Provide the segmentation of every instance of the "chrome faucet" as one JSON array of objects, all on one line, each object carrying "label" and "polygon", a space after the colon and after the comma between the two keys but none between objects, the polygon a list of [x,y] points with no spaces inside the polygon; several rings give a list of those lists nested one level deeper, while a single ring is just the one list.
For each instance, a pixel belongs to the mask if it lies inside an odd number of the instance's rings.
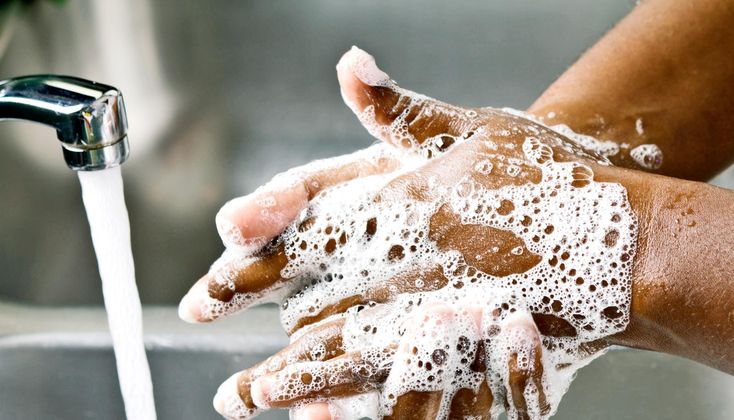
[{"label": "chrome faucet", "polygon": [[0,82],[0,120],[20,120],[37,122],[54,127],[61,142],[64,158],[70,169],[77,171],[91,171],[115,167],[125,162],[129,155],[129,147],[127,137],[127,119],[122,95],[120,91],[113,87],[73,77],[50,75],[21,76]]}]

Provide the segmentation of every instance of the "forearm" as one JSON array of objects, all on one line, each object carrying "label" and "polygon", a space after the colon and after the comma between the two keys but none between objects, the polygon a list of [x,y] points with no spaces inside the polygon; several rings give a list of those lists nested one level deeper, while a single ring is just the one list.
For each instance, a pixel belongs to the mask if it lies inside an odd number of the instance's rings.
[{"label": "forearm", "polygon": [[635,168],[636,164],[629,154],[634,147],[648,143],[656,144],[663,151],[663,164],[656,172],[687,179],[705,180],[727,167],[734,158],[734,78],[734,2],[727,0],[648,0],[642,2],[624,19],[547,89],[528,110],[551,124],[563,123],[580,133],[628,144],[611,160],[617,165]]},{"label": "forearm", "polygon": [[734,373],[734,192],[705,184],[647,175],[641,184],[639,175],[632,183],[640,185],[630,196],[630,202],[638,213],[639,223],[638,249],[633,269],[631,321],[626,331],[613,338],[612,343],[676,354],[701,362],[726,372]]}]

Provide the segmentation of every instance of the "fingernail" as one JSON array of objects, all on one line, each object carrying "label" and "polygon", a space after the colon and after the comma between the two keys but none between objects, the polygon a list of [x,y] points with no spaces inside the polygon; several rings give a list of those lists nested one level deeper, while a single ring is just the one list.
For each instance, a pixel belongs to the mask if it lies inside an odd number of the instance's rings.
[{"label": "fingernail", "polygon": [[238,392],[238,380],[240,372],[228,378],[225,382],[220,385],[213,400],[213,406],[218,413],[228,418],[248,418],[256,414],[256,410],[247,408],[241,399]]},{"label": "fingernail", "polygon": [[270,375],[266,375],[259,378],[252,383],[251,390],[251,396],[255,405],[261,408],[268,408],[269,406],[268,397],[273,386],[275,381]]},{"label": "fingernail", "polygon": [[201,309],[202,304],[201,299],[197,299],[191,296],[193,291],[189,291],[182,299],[179,305],[178,310],[179,318],[188,323],[200,323],[202,318]]},{"label": "fingernail", "polygon": [[247,242],[244,237],[240,227],[236,223],[238,213],[242,208],[246,206],[247,201],[246,197],[240,197],[229,201],[219,210],[215,217],[215,223],[219,234],[223,242],[226,247],[239,247],[246,246]]},{"label": "fingernail", "polygon": [[229,249],[233,249],[242,254],[250,255],[259,250],[271,239],[282,231],[293,219],[301,207],[295,209],[295,214],[284,213],[282,208],[272,209],[276,206],[275,193],[262,194],[257,192],[247,196],[236,198],[228,202],[220,209],[215,218],[217,229],[224,245]]},{"label": "fingernail", "polygon": [[229,397],[237,394],[237,380],[238,374],[235,374],[227,379],[227,380],[220,385],[215,396],[213,400],[213,404],[216,411],[221,414],[226,415],[225,411]]},{"label": "fingernail", "polygon": [[206,275],[197,281],[197,282],[182,299],[178,308],[178,316],[184,321],[190,323],[200,323],[206,321],[205,317],[203,313],[205,300],[208,296],[208,290],[209,276]]},{"label": "fingernail", "polygon": [[424,306],[424,310],[426,314],[441,316],[449,316],[454,314],[454,310],[448,305],[442,302],[436,302],[434,303],[430,303]]},{"label": "fingernail", "polygon": [[468,306],[467,310],[469,314],[472,318],[477,328],[477,329],[481,329],[484,308],[480,306],[477,306],[473,305],[469,307]]},{"label": "fingernail", "polygon": [[389,84],[390,80],[389,76],[378,67],[374,59],[371,55],[355,46],[353,46],[348,52],[344,54],[337,65],[337,71],[340,72],[346,71],[350,72],[358,79],[362,82],[370,86],[383,86]]}]

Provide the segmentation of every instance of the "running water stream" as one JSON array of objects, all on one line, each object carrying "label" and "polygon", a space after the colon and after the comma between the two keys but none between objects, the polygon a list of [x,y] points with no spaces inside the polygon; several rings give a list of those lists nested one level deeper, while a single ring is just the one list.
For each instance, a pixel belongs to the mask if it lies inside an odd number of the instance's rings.
[{"label": "running water stream", "polygon": [[100,171],[78,172],[81,184],[83,200],[89,221],[94,248],[97,256],[109,326],[112,338],[119,380],[128,420],[152,420],[156,418],[152,384],[143,339],[141,306],[135,279],[134,264],[131,248],[129,220],[124,198],[123,185],[120,167]]}]

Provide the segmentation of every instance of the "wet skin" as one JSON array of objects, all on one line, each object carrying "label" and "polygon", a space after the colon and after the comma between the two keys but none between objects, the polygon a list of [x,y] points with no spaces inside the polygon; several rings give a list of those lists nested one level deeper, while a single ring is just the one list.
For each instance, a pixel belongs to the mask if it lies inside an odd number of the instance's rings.
[{"label": "wet skin", "polygon": [[[522,145],[526,138],[525,132],[513,132],[512,127],[527,126],[556,148],[544,145],[548,159],[559,161],[582,161],[594,166],[592,156],[568,140],[540,125],[526,119],[488,108],[468,111],[429,100],[409,100],[404,94],[391,88],[373,87],[356,80],[349,80],[358,90],[348,94],[357,94],[355,107],[359,109],[375,104],[378,124],[386,125],[400,114],[415,115],[409,122],[414,139],[422,144],[440,133],[460,136],[459,130],[483,132],[481,137],[467,139],[465,143],[442,147],[448,140],[442,140],[441,146],[432,149],[431,161],[419,169],[397,177],[378,193],[377,200],[435,200],[436,184],[429,188],[427,182],[433,174],[443,185],[452,186],[468,175],[489,189],[540,182],[540,170],[528,163],[518,165],[519,173],[514,176],[507,174],[507,159],[524,160]],[[345,354],[340,347],[341,330],[333,327],[336,320],[309,331],[281,354],[238,376],[238,393],[246,406],[254,411],[257,401],[270,407],[290,407],[328,392],[329,397],[343,397],[373,389],[387,377],[387,373],[343,380],[320,389],[319,394],[303,394],[284,400],[270,400],[263,395],[264,383],[270,376],[275,381],[294,375],[311,379],[308,365],[301,371],[295,361],[311,361],[307,343],[327,344],[327,357],[318,361],[333,364],[343,364],[344,376],[361,356],[357,353]],[[474,269],[499,277],[525,272],[540,262],[540,257],[527,250],[517,255],[511,251],[525,243],[510,232],[479,225],[466,225],[445,205],[431,217],[428,236],[442,250],[457,250]],[[272,244],[259,253],[259,259],[248,265],[220,266],[217,270],[238,271],[234,279],[234,291],[214,279],[216,271],[202,279],[193,293],[207,293],[209,298],[228,303],[237,295],[258,295],[272,291],[271,287],[291,281],[279,275],[289,261],[282,238],[276,237]],[[389,303],[399,294],[416,292],[415,281],[419,276],[425,285],[421,291],[443,288],[447,285],[441,267],[415,267],[414,271],[399,272],[383,287],[373,288],[329,306],[316,314],[303,314],[289,334],[356,305],[371,303]],[[530,368],[519,368],[516,353],[508,363],[509,389],[501,397],[506,405],[511,403],[521,419],[528,410],[522,393],[530,382],[541,392],[538,411],[548,411],[541,382],[543,371],[540,361],[542,351],[539,333],[532,321],[527,320],[514,328],[526,329],[535,359]],[[461,390],[452,401],[452,416],[460,418],[470,412],[488,416],[494,397],[485,383],[476,393],[469,389]],[[442,393],[410,392],[399,397],[393,412],[393,418],[402,418],[420,407],[435,416]],[[575,330],[563,319],[541,314],[533,314],[541,329],[540,334],[555,336],[576,335]],[[496,170],[491,175],[482,175],[474,169],[478,163],[489,161]],[[592,173],[586,166],[582,168],[578,188],[584,187]],[[499,214],[512,212],[514,204],[507,202],[500,205]],[[364,234],[373,235],[381,228],[367,223]],[[421,120],[422,107],[431,107],[431,117]],[[403,249],[392,250],[388,258],[402,258]],[[201,308],[193,307],[201,322],[213,319],[202,315]],[[310,229],[311,219],[306,219],[299,229]],[[253,379],[259,379],[256,391],[252,387]],[[322,326],[333,335],[323,336]],[[394,355],[386,351],[386,360]],[[423,128],[430,127],[430,136]],[[327,252],[330,244],[324,240]],[[498,251],[488,252],[494,246]]]},{"label": "wet skin", "polygon": [[[564,123],[577,132],[634,145],[653,142],[663,150],[663,164],[655,173],[704,182],[734,163],[734,83],[734,61],[731,57],[734,43],[734,3],[723,0],[684,1],[650,0],[642,2],[549,87],[528,110],[550,124]],[[636,260],[633,290],[632,322],[626,331],[612,339],[618,344],[674,353],[734,374],[732,355],[734,315],[732,252],[734,248],[731,223],[734,206],[732,192],[703,184],[662,177],[638,177],[638,183],[646,196],[638,200],[651,217],[647,220],[641,218],[638,252],[647,254],[648,258]],[[610,158],[616,165],[639,169],[624,151]],[[638,133],[637,119],[642,121],[642,133]],[[627,188],[631,196],[638,193],[637,189]]]},{"label": "wet skin", "polygon": [[630,149],[644,143],[654,143],[660,147],[664,156],[663,164],[655,173],[691,180],[706,181],[730,165],[734,154],[734,143],[731,138],[734,127],[734,63],[731,54],[734,48],[734,3],[726,0],[644,0],[612,30],[591,48],[538,98],[528,111],[545,119],[548,124],[566,123],[576,132],[629,144],[630,148],[611,159],[615,165],[635,168],[636,164],[629,156]]},{"label": "wet skin", "polygon": [[[718,346],[712,337],[724,342],[734,335],[731,328],[707,328],[706,325],[725,325],[734,301],[721,286],[726,284],[726,271],[711,273],[711,262],[696,256],[687,259],[691,244],[700,243],[702,248],[714,241],[723,249],[732,249],[732,239],[721,235],[727,222],[720,214],[734,203],[731,193],[708,185],[671,179],[616,167],[598,165],[593,160],[593,155],[574,147],[574,154],[558,147],[551,147],[553,159],[560,161],[579,160],[592,169],[594,180],[620,183],[626,187],[631,205],[637,215],[640,231],[637,256],[634,262],[631,321],[625,332],[595,345],[600,348],[610,344],[620,344],[679,354],[731,371],[729,346]],[[384,199],[410,198],[424,200],[432,199],[430,190],[423,184],[429,173],[440,174],[441,181],[451,184],[474,169],[478,161],[494,151],[487,148],[488,140],[501,144],[514,144],[513,149],[499,147],[503,156],[521,158],[520,151],[525,135],[503,134],[512,125],[532,125],[541,133],[539,138],[548,144],[569,143],[566,139],[531,121],[491,109],[479,109],[472,113],[432,101],[408,101],[401,92],[379,86],[370,86],[349,75],[349,68],[340,70],[340,77],[347,101],[359,112],[369,105],[375,105],[377,122],[386,125],[408,108],[407,114],[417,116],[409,125],[416,140],[425,141],[440,132],[458,134],[467,127],[485,127],[488,137],[469,140],[436,154],[428,164],[391,182],[380,195]],[[484,254],[487,241],[499,239],[505,250],[474,262],[475,268],[499,276],[525,271],[538,262],[529,251],[517,256],[505,251],[516,245],[517,238],[510,234],[458,223],[456,216],[445,210],[437,212],[431,220],[430,234],[439,246],[452,247],[467,256]],[[276,237],[273,245],[261,252],[259,261],[242,268],[236,279],[235,293],[256,295],[274,284],[289,281],[279,276],[288,259]],[[389,302],[396,293],[409,293],[416,275],[420,275],[437,288],[445,286],[439,270],[424,269],[415,273],[399,273],[391,283],[397,288],[372,290],[345,300],[314,315],[302,318],[295,330],[366,301]],[[519,391],[543,373],[541,368],[525,372],[508,365],[512,387],[503,397],[516,406],[520,418],[527,409]],[[486,188],[495,188],[514,183],[539,182],[537,169],[529,165],[521,169],[522,176],[510,177],[499,171],[482,179]],[[283,367],[270,365],[268,369],[255,368],[242,373],[238,382],[239,394],[248,406],[255,407],[250,394],[252,380],[266,373],[271,374]],[[470,407],[486,414],[494,395],[469,395],[465,393],[457,394],[454,411],[459,412]],[[440,396],[411,393],[399,398],[394,414],[414,412],[410,407],[428,407]],[[539,335],[574,334],[562,320],[535,315]],[[366,391],[364,378],[356,378],[354,383],[340,384],[331,391],[330,397],[344,396]],[[199,281],[205,285],[209,297],[224,301],[230,300],[234,294],[228,289],[224,290],[208,276]],[[345,355],[339,345],[338,329],[330,328],[335,335],[326,339],[330,346],[329,355],[336,362],[359,355]],[[679,272],[695,266],[694,274],[720,274],[720,278],[706,276],[710,286],[689,290],[696,280]],[[297,399],[267,403],[271,406],[288,407],[318,396],[302,395]],[[433,110],[428,121],[419,120],[422,106],[431,106]],[[301,350],[295,360],[308,360],[309,352]],[[298,340],[284,351],[291,352],[303,346]],[[707,311],[701,311],[713,298],[719,303]],[[494,158],[493,164],[501,168],[502,162]],[[307,332],[309,336],[320,333],[318,329]],[[396,162],[390,162],[385,168],[395,168]],[[482,407],[476,407],[473,401],[482,401]],[[380,379],[370,378],[376,387]],[[676,311],[664,310],[675,305]],[[539,343],[535,354],[542,352]],[[383,138],[388,143],[395,139]],[[720,261],[720,255],[711,257]]]},{"label": "wet skin", "polygon": [[[666,156],[660,173],[703,180],[729,164],[734,153],[730,143],[732,95],[715,95],[718,86],[734,73],[732,62],[716,55],[717,49],[705,57],[690,52],[711,36],[707,24],[716,30],[723,51],[731,51],[732,30],[717,27],[732,20],[732,8],[722,2],[702,1],[694,12],[683,14],[687,5],[657,20],[648,18],[666,4],[662,1],[647,1],[638,8],[541,97],[530,110],[551,123],[565,123],[580,132],[635,144],[657,143]],[[687,357],[734,374],[734,288],[730,287],[734,272],[734,231],[734,193],[704,184],[663,177],[628,169],[598,165],[581,154],[553,148],[554,160],[580,160],[592,169],[594,180],[624,184],[639,224],[637,255],[633,262],[631,321],[624,331],[594,345],[600,348],[612,344],[655,350]],[[468,125],[489,127],[496,135],[505,124],[534,124],[490,109],[476,109],[476,116],[468,119],[466,110],[445,104],[429,103],[447,112],[433,113],[429,119],[420,113],[420,104],[404,100],[400,92],[363,83],[342,65],[338,74],[346,102],[357,112],[373,104],[379,124],[388,124],[407,107],[411,107],[411,133],[418,142],[442,133],[456,134],[465,132]],[[226,212],[239,215],[236,221],[244,235],[275,237],[275,246],[261,252],[261,262],[242,269],[237,282],[237,293],[256,295],[276,283],[288,281],[279,276],[288,259],[277,245],[277,235],[289,221],[276,225],[257,219],[258,208],[252,200]],[[395,171],[401,164],[385,157],[369,162],[358,160],[304,175],[304,182],[283,193],[287,214],[295,215],[321,190],[356,177]],[[468,390],[458,393],[452,402],[452,416],[459,417],[467,413],[486,415],[495,397],[515,406],[520,419],[527,410],[518,390],[542,376],[542,365],[526,373],[508,365],[511,386],[506,395],[494,396],[484,387],[477,396]],[[457,223],[453,214],[437,212],[430,226],[437,240],[454,249],[464,246],[463,255],[477,255],[485,250],[475,247],[497,234]],[[472,170],[477,155],[484,152],[481,139],[448,147],[420,171],[433,171],[450,181],[451,176]],[[283,350],[299,360],[309,360],[311,350],[304,347],[312,337],[321,334],[329,349],[322,361],[359,357],[342,351],[338,327],[327,321]],[[652,40],[630,40],[626,34],[651,27],[650,36],[668,43],[657,54],[671,54],[670,60],[644,60],[634,54],[619,54],[616,71],[601,71],[614,51]],[[414,418],[419,411],[431,419],[439,394],[411,393],[399,397],[393,413],[396,418]],[[386,289],[369,291],[302,319],[295,330],[367,301],[390,302],[393,293]],[[386,188],[385,197],[432,198],[421,183],[423,173],[408,173]],[[195,294],[206,290],[207,296],[226,301],[232,297],[205,276],[185,301],[189,317],[205,322]],[[614,75],[636,73],[639,77],[658,78],[672,68],[689,68],[691,72],[674,72],[675,83],[666,84],[666,90],[688,98],[684,104],[669,99],[655,83],[630,84],[634,77],[624,79]],[[519,272],[534,263],[525,252],[523,259],[500,253],[503,258],[484,260],[477,269],[501,272]],[[238,391],[247,407],[256,408],[250,393],[253,379],[283,370],[283,365],[247,369],[238,378]],[[538,336],[572,334],[563,320],[535,315],[533,323],[521,325]],[[422,268],[419,273],[402,273],[393,280],[399,293],[411,293],[409,286],[417,274],[432,280],[436,288],[445,286],[437,270]],[[334,389],[336,396],[350,395],[378,385],[389,374],[385,372],[365,382],[363,377]],[[300,409],[311,418],[329,418],[327,403],[314,403]],[[681,36],[688,36],[689,44],[663,30],[684,17],[693,16],[693,24],[682,25]],[[618,165],[639,169],[624,153],[612,158]],[[490,177],[484,181],[494,188],[519,180]],[[308,394],[299,399],[269,405],[286,407],[316,397]],[[497,135],[491,141],[521,144],[522,139]],[[634,123],[640,117],[645,122],[644,137],[637,134]],[[529,167],[523,182],[534,182],[533,168]],[[708,122],[704,136],[699,131],[704,120]],[[715,15],[710,24],[699,22]],[[699,80],[689,74],[707,74]],[[644,102],[631,93],[643,93]],[[539,343],[534,355],[543,352]],[[636,109],[631,103],[647,104]],[[503,243],[513,243],[508,236]]]}]

